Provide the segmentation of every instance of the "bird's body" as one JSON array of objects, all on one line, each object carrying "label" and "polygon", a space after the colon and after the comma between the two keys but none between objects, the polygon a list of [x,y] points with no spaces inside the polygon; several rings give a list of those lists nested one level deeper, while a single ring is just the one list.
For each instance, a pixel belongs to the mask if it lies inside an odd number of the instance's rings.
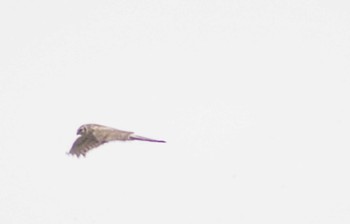
[{"label": "bird's body", "polygon": [[123,141],[138,140],[143,141],[158,142],[165,143],[165,141],[152,139],[136,135],[132,132],[120,130],[113,128],[97,124],[87,124],[80,126],[76,134],[80,135],[73,144],[70,150],[69,154],[75,155],[78,157],[81,155],[85,156],[88,151],[110,141]]}]

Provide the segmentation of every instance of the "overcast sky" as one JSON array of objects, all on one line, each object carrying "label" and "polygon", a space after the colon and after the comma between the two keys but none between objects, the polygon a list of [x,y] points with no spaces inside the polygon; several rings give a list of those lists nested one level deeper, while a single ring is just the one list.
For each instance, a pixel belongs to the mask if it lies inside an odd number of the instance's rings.
[{"label": "overcast sky", "polygon": [[[108,223],[197,224],[267,223],[271,224],[350,223],[350,128],[350,75],[350,4],[346,1],[295,0],[291,1],[259,0],[186,0],[42,1],[15,1],[5,0],[0,2],[0,125],[0,223],[9,224],[95,224]],[[77,158],[66,155],[75,139],[78,127],[85,123],[98,123],[129,131],[147,137],[166,140],[166,144],[143,142],[115,142],[104,145],[88,153],[86,158]]]}]

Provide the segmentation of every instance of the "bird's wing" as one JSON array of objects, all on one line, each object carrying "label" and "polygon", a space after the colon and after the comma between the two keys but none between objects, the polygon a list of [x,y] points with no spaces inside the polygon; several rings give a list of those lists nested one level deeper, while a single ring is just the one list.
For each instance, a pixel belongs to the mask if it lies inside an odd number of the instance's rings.
[{"label": "bird's wing", "polygon": [[83,135],[76,139],[76,140],[73,144],[69,152],[69,154],[75,155],[78,157],[81,155],[85,156],[88,151],[101,145],[105,143],[106,142],[101,142],[96,139],[93,135]]}]

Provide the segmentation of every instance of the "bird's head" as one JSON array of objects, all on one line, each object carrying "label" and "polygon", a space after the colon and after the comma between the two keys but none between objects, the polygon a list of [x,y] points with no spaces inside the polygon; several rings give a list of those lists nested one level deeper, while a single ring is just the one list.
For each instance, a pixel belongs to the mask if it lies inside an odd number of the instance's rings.
[{"label": "bird's head", "polygon": [[87,127],[84,125],[82,125],[82,127],[81,125],[77,131],[77,135],[83,135],[87,133]]}]

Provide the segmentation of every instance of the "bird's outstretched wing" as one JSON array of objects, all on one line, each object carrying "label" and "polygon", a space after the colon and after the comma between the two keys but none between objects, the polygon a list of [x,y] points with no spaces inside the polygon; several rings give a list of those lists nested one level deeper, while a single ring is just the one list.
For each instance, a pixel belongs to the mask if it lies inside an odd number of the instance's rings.
[{"label": "bird's outstretched wing", "polygon": [[75,155],[79,158],[81,154],[82,155],[85,157],[86,153],[90,150],[99,146],[105,143],[106,142],[101,142],[96,139],[92,134],[88,134],[90,135],[83,135],[76,139],[76,140],[73,144],[68,154]]}]

